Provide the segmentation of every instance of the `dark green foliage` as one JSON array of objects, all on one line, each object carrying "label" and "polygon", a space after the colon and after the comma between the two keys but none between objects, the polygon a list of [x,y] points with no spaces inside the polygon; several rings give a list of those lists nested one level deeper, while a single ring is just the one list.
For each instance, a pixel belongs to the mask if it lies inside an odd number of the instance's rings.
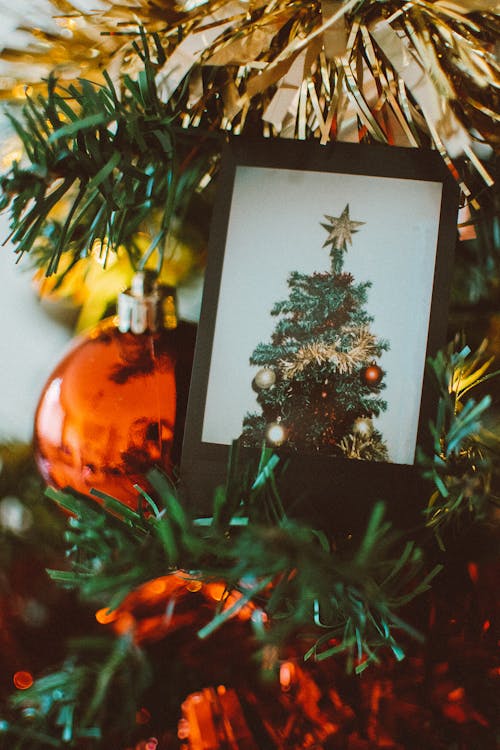
[{"label": "dark green foliage", "polygon": [[[12,695],[10,715],[0,720],[0,737],[8,738],[11,750],[41,750],[47,748],[75,747],[82,748],[100,746],[103,738],[110,742],[115,731],[119,730],[121,734],[134,726],[138,702],[150,680],[150,669],[144,655],[133,643],[130,637],[115,638],[109,637],[87,638],[69,644],[69,657],[59,670],[40,677],[31,688]],[[24,716],[24,723],[19,723],[19,712]]]},{"label": "dark green foliage", "polygon": [[500,441],[494,415],[489,411],[492,401],[490,394],[484,395],[478,402],[470,396],[470,391],[499,375],[500,371],[488,372],[494,358],[485,356],[485,343],[473,354],[469,347],[452,342],[446,351],[441,351],[429,362],[437,382],[440,395],[436,419],[430,425],[433,441],[433,452],[430,456],[419,450],[418,459],[426,477],[433,482],[435,489],[427,509],[428,522],[436,531],[439,541],[445,526],[457,523],[466,516],[484,521],[500,502]]},{"label": "dark green foliage", "polygon": [[[74,515],[68,522],[67,538],[72,565],[69,571],[49,571],[52,578],[67,587],[77,588],[85,600],[114,608],[132,590],[145,581],[179,568],[203,580],[222,580],[229,590],[237,590],[242,594],[233,611],[222,611],[203,632],[203,637],[225,621],[250,599],[271,617],[271,626],[259,632],[265,640],[278,641],[302,628],[328,627],[330,638],[344,634],[339,649],[357,658],[374,657],[378,647],[385,644],[397,650],[391,630],[393,626],[412,630],[399,621],[394,611],[428,584],[426,580],[414,590],[408,585],[421,563],[420,552],[411,544],[405,545],[383,520],[383,506],[376,507],[364,537],[360,543],[335,554],[324,533],[299,525],[288,518],[281,507],[274,480],[276,457],[265,451],[255,475],[238,478],[238,467],[230,469],[227,487],[218,491],[214,503],[214,515],[207,519],[192,519],[182,506],[173,487],[161,473],[154,471],[149,478],[160,500],[145,499],[149,514],[136,513],[111,498],[101,496],[105,507],[93,505],[86,499],[51,491],[50,496]],[[262,592],[273,583],[272,594]]]},{"label": "dark green foliage", "polygon": [[[197,635],[205,639],[251,601],[257,610],[252,620],[256,636],[264,642],[281,645],[291,636],[307,634],[309,648],[304,658],[324,659],[335,654],[346,654],[348,669],[360,672],[377,659],[380,648],[389,648],[401,660],[404,651],[395,639],[395,629],[419,638],[414,629],[398,617],[397,610],[426,588],[437,569],[418,579],[423,563],[421,551],[411,542],[401,539],[383,518],[383,505],[375,505],[363,537],[337,551],[323,532],[289,520],[282,509],[274,478],[278,458],[265,450],[256,469],[240,463],[235,445],[226,485],[216,493],[212,517],[193,520],[182,506],[174,488],[162,474],[155,470],[149,478],[156,492],[156,500],[144,494],[144,509],[136,513],[112,498],[100,494],[103,505],[65,493],[49,491],[49,495],[72,515],[68,520],[67,540],[70,569],[48,571],[52,578],[65,587],[77,589],[84,602],[114,608],[141,583],[179,569],[202,581],[224,581],[227,593],[240,592],[233,605],[216,613]],[[55,747],[91,747],[117,728],[131,726],[132,711],[148,681],[149,671],[141,651],[126,638],[114,641],[89,639],[74,644],[68,661],[59,671],[40,677],[32,688],[12,698],[12,713],[0,724],[0,728],[20,750]],[[17,708],[30,709],[27,723],[19,723]]]},{"label": "dark green foliage", "polygon": [[[457,312],[479,304],[491,306],[493,310],[498,309],[498,298],[500,271],[500,192],[493,188],[489,191],[480,190],[479,197],[480,207],[470,206],[471,219],[462,227],[465,232],[472,230],[475,235],[468,239],[458,241],[456,245],[455,260],[453,272],[452,300]],[[490,166],[498,185],[498,159],[494,157]],[[476,315],[481,312],[480,308],[475,310]]]},{"label": "dark green foliage", "polygon": [[[83,79],[66,89],[51,77],[47,83],[47,94],[33,100],[28,97],[21,120],[8,115],[24,146],[27,164],[15,162],[0,182],[3,195],[0,205],[10,213],[11,238],[19,255],[31,250],[43,235],[50,248],[46,274],[56,273],[62,252],[69,252],[74,260],[87,255],[96,241],[100,241],[104,253],[123,244],[129,252],[133,264],[142,267],[155,249],[159,250],[160,266],[165,241],[173,215],[184,210],[201,177],[206,173],[213,155],[211,147],[199,135],[196,142],[172,125],[172,116],[158,97],[154,74],[155,67],[144,33],[141,47],[135,45],[144,65],[136,80],[124,75],[122,92],[118,92],[108,74],[104,73],[106,84],[97,85]],[[142,257],[135,243],[135,235],[146,220],[157,221],[156,232],[150,246]],[[50,213],[56,207],[64,207],[65,218],[61,224],[53,221]]]},{"label": "dark green foliage", "polygon": [[[259,445],[265,438],[268,425],[278,420],[286,431],[286,448],[326,452],[335,455],[343,455],[350,450],[343,442],[353,435],[356,419],[377,416],[386,408],[386,402],[379,395],[383,382],[371,387],[363,380],[362,370],[388,349],[388,343],[375,338],[368,330],[373,319],[364,308],[370,286],[369,282],[356,284],[352,275],[343,271],[344,257],[347,251],[346,240],[337,248],[335,238],[324,243],[330,246],[331,269],[327,272],[318,272],[308,275],[293,271],[288,278],[289,298],[275,304],[270,314],[279,318],[269,343],[259,343],[250,357],[250,363],[274,371],[276,383],[270,388],[256,388],[262,414],[247,414],[244,421],[243,440],[246,445]],[[375,431],[371,434],[369,450],[355,452],[357,458],[386,459],[387,455],[382,436]]]}]

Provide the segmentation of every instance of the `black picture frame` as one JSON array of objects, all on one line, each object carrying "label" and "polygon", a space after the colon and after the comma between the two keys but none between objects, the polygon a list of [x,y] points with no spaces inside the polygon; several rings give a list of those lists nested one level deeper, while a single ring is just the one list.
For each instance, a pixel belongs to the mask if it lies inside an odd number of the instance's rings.
[{"label": "black picture frame", "polygon": [[[325,146],[312,142],[231,137],[224,146],[210,233],[208,261],[186,421],[180,473],[184,496],[196,514],[210,512],[214,488],[224,482],[230,446],[237,433],[211,440],[211,428],[216,434],[233,407],[229,402],[245,364],[237,347],[218,350],[218,338],[238,341],[240,332],[253,325],[252,301],[242,309],[241,299],[251,300],[252,288],[259,306],[263,277],[282,272],[284,278],[294,269],[294,260],[270,263],[269,258],[284,232],[302,232],[297,216],[309,227],[318,226],[327,214],[338,216],[346,204],[351,204],[351,219],[367,222],[362,232],[371,232],[366,212],[376,219],[379,237],[388,236],[402,247],[393,251],[391,264],[399,268],[398,275],[391,266],[379,276],[388,300],[396,297],[387,321],[405,319],[409,330],[397,331],[402,383],[398,383],[399,403],[394,419],[405,421],[405,406],[412,398],[414,443],[425,446],[428,440],[428,421],[434,411],[437,395],[427,375],[424,361],[446,343],[447,319],[459,191],[437,151],[362,144],[334,143]],[[416,523],[421,511],[423,484],[413,458],[387,462],[364,461],[313,454],[289,454],[284,446],[277,451],[288,459],[281,490],[285,501],[298,515],[325,526],[350,526],[368,499],[384,499],[399,526]],[[412,297],[413,313],[400,316],[418,274],[422,273],[422,319],[418,302]],[[245,254],[245,271],[235,272],[230,260],[236,252]],[[410,349],[418,381],[415,387],[408,359]],[[237,305],[227,308],[236,292]],[[254,339],[257,344],[263,338],[256,330]],[[250,391],[252,379],[244,372],[247,384]],[[215,381],[218,397],[209,389]],[[229,302],[224,300],[225,289],[230,290]],[[407,269],[404,285],[400,269]]]}]

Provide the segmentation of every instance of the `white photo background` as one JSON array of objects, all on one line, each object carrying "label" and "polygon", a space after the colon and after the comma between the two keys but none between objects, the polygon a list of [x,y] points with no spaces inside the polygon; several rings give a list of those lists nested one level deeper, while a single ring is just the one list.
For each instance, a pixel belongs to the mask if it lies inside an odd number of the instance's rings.
[{"label": "white photo background", "polygon": [[258,342],[269,342],[278,318],[269,314],[275,303],[289,297],[288,276],[293,271],[309,274],[330,270],[330,247],[322,247],[328,234],[321,224],[327,216],[339,216],[349,203],[350,220],[365,222],[353,236],[344,259],[343,271],[353,274],[354,283],[371,282],[365,310],[374,318],[369,330],[378,338],[387,340],[391,348],[378,360],[385,373],[383,395],[388,409],[373,421],[387,445],[390,462],[410,465],[414,461],[439,225],[442,186],[440,182],[270,168],[239,166],[236,170],[226,242],[202,431],[202,442],[228,445],[241,434],[243,418],[247,412],[261,411],[251,384],[258,367],[250,367],[249,359]]}]

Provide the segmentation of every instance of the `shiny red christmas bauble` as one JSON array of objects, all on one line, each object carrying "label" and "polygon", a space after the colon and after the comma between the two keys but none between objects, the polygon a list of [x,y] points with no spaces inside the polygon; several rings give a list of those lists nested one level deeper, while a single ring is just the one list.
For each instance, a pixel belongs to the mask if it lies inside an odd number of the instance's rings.
[{"label": "shiny red christmas bauble", "polygon": [[371,363],[370,365],[364,368],[361,372],[362,381],[369,387],[374,387],[378,386],[381,382],[384,374],[383,370],[375,363]]},{"label": "shiny red christmas bauble", "polygon": [[87,334],[77,338],[66,355],[51,374],[43,390],[35,416],[34,443],[35,458],[40,472],[48,484],[59,489],[68,487],[85,494],[95,489],[105,492],[131,507],[137,508],[139,496],[133,485],[138,484],[147,490],[145,475],[155,464],[170,472],[181,439],[195,335],[193,326],[181,323],[177,328],[142,333],[120,332],[114,319],[107,319]]}]

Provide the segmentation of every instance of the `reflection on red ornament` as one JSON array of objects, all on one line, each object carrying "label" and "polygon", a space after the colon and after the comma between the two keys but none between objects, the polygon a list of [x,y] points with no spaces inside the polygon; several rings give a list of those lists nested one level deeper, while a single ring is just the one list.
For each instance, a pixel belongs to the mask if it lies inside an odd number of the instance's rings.
[{"label": "reflection on red ornament", "polygon": [[137,507],[139,495],[133,484],[147,488],[145,475],[155,465],[170,471],[173,458],[172,453],[180,439],[194,342],[194,326],[183,324],[171,329],[165,328],[152,332],[137,333],[119,331],[115,319],[107,319],[87,334],[79,337],[48,379],[41,396],[35,416],[34,445],[36,462],[45,482],[59,490],[68,487],[87,495],[92,488],[107,493],[131,507]]}]

